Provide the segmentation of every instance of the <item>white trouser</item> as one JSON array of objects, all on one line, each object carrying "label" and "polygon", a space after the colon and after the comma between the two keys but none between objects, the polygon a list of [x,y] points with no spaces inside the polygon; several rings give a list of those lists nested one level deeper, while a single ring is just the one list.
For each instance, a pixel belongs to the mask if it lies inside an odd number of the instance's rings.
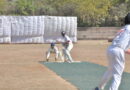
[{"label": "white trouser", "polygon": [[66,60],[68,60],[68,62],[73,62],[73,60],[71,56],[70,52],[73,47],[73,44],[69,44],[68,47],[63,49],[63,53],[65,61]]},{"label": "white trouser", "polygon": [[123,71],[125,66],[125,65],[124,50],[118,47],[110,46],[107,51],[108,63],[109,61],[108,66],[108,68],[104,75],[103,76],[100,83],[99,88],[104,89],[105,86],[110,79],[112,79],[112,82],[109,88],[109,90],[118,90],[121,80]]}]

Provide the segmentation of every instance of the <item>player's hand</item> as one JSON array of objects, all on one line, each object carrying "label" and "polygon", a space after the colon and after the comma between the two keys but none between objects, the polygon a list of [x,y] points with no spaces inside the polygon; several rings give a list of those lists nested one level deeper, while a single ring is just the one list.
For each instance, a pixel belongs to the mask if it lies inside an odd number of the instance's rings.
[{"label": "player's hand", "polygon": [[130,49],[129,49],[125,51],[125,53],[130,55]]}]

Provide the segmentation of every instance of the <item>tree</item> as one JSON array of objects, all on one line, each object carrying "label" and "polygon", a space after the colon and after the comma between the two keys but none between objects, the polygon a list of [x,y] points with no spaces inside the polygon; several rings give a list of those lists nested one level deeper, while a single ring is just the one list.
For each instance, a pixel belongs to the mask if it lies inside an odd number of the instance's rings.
[{"label": "tree", "polygon": [[3,15],[43,15],[60,16],[77,16],[78,18],[78,26],[120,26],[120,23],[119,23],[122,19],[130,10],[130,0],[0,0],[0,14]]},{"label": "tree", "polygon": [[35,0],[17,0],[16,3],[16,7],[15,5],[16,9],[16,14],[25,15],[34,15],[35,7],[34,9]]},{"label": "tree", "polygon": [[7,9],[6,7],[7,5],[7,1],[5,0],[0,0],[0,13],[1,15],[5,13],[6,13]]},{"label": "tree", "polygon": [[81,20],[83,24],[81,26],[83,25],[84,27],[84,23],[86,25],[87,23],[87,26],[94,26],[99,25],[102,23],[100,22],[104,20],[104,19],[108,14],[109,6],[110,8],[111,4],[110,0],[77,0],[79,3],[77,10],[77,14],[79,18],[79,23]]}]

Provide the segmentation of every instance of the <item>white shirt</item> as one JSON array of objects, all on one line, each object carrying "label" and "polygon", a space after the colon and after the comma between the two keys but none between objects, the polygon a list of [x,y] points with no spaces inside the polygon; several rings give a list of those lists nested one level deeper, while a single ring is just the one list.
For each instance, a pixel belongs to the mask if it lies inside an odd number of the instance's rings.
[{"label": "white shirt", "polygon": [[117,35],[114,39],[112,43],[112,46],[116,46],[122,48],[123,50],[127,50],[130,46],[130,25],[127,25],[122,29],[121,30],[118,34],[117,32]]},{"label": "white shirt", "polygon": [[64,42],[66,43],[67,41],[70,45],[72,42],[72,40],[68,37],[70,36],[65,35],[64,38]]},{"label": "white shirt", "polygon": [[55,45],[54,48],[51,48],[51,46],[48,50],[48,52],[53,53],[59,53],[59,51],[57,47]]}]

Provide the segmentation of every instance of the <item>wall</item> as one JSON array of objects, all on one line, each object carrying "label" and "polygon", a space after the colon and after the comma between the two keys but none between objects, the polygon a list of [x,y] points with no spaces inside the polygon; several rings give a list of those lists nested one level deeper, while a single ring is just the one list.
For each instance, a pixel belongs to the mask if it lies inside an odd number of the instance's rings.
[{"label": "wall", "polygon": [[121,29],[120,27],[80,27],[76,28],[78,29],[77,35],[79,36],[77,37],[79,41],[80,40],[103,40],[112,39],[115,35],[117,31]]}]

